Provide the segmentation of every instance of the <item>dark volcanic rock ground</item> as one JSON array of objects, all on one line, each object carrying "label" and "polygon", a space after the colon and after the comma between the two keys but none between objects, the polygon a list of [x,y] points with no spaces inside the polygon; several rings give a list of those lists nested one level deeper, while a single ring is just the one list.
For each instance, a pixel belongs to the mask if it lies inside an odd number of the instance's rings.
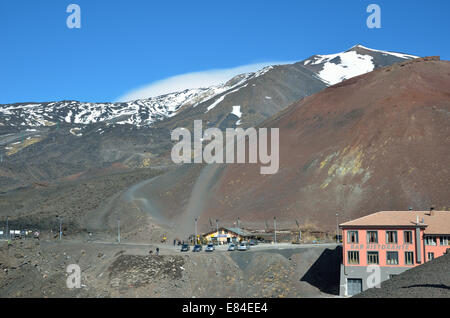
[{"label": "dark volcanic rock ground", "polygon": [[[159,245],[161,255],[155,255],[156,245],[130,244],[111,244],[75,241],[63,240],[17,240],[10,243],[0,241],[0,297],[48,297],[52,298],[69,297],[179,297],[186,298],[197,297],[218,298],[255,297],[335,297],[335,295],[322,291],[322,286],[316,284],[323,275],[327,275],[329,263],[323,256],[337,250],[319,246],[299,247],[283,250],[270,249],[260,250],[256,249],[245,252],[227,252],[224,248],[211,253],[181,253],[178,247],[167,245]],[[67,287],[67,265],[78,264],[81,270],[81,289],[71,289]],[[339,286],[335,281],[335,290]],[[336,273],[340,269],[337,264]]]},{"label": "dark volcanic rock ground", "polygon": [[434,260],[409,270],[386,281],[381,284],[381,288],[373,288],[353,297],[360,298],[450,298],[450,254],[434,259]]},{"label": "dark volcanic rock ground", "polygon": [[[85,218],[92,213],[97,219],[97,230],[108,231],[108,226],[100,213],[96,214],[97,209],[114,196],[140,181],[150,179],[162,173],[162,170],[148,169],[140,169],[132,171],[116,171],[92,172],[85,175],[75,177],[71,180],[56,182],[46,185],[37,185],[15,190],[4,194],[0,194],[0,226],[3,230],[6,225],[6,216],[9,216],[9,229],[29,229],[57,233],[59,225],[58,216],[63,217],[63,227],[64,235],[85,234],[91,222]],[[130,228],[134,225],[130,223]]]}]

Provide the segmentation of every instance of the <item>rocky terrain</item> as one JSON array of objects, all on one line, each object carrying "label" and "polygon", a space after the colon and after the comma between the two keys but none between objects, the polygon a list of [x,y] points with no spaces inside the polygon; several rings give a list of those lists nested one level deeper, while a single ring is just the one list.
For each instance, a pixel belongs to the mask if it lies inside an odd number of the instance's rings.
[{"label": "rocky terrain", "polygon": [[358,298],[450,298],[450,255],[445,255],[409,270],[386,281],[381,283],[380,288],[374,288],[367,290],[353,297]]},{"label": "rocky terrain", "polygon": [[[140,181],[150,179],[166,171],[165,170],[145,169],[139,169],[132,171],[107,168],[103,170],[95,170],[63,180],[47,184],[36,184],[0,195],[0,230],[5,230],[6,217],[9,217],[9,229],[29,229],[38,230],[47,235],[51,232],[56,234],[59,230],[59,217],[63,218],[63,231],[65,236],[86,238],[89,231],[95,231],[96,237],[107,238],[111,235],[116,236],[115,229],[118,217],[125,219],[122,224],[125,238],[127,230],[132,234],[137,235],[136,228],[147,220],[147,215],[135,210],[123,211],[124,215],[113,215],[110,226],[106,221],[103,214],[95,212],[103,206],[104,202],[121,193],[125,189]],[[89,218],[92,213],[96,213],[92,223]]]},{"label": "rocky terrain", "polygon": [[[69,241],[49,241],[17,240],[10,243],[0,241],[0,297],[181,297],[185,298],[200,297],[226,298],[233,297],[334,297],[338,287],[340,249],[322,247],[296,248],[281,250],[268,250],[241,252],[217,251],[213,253],[180,253],[178,248],[159,245],[161,251],[160,255],[155,255],[156,246],[103,244]],[[81,288],[69,289],[66,284],[68,274],[66,270],[69,264],[78,264],[81,269]],[[324,285],[323,278],[330,274],[331,278]]]}]

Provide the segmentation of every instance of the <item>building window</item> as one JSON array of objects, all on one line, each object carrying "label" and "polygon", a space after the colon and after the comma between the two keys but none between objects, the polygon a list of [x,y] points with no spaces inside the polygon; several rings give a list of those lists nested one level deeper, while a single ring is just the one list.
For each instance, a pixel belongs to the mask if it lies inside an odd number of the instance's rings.
[{"label": "building window", "polygon": [[348,231],[347,233],[348,239],[348,243],[357,243],[359,242],[358,237],[358,231]]},{"label": "building window", "polygon": [[407,244],[412,244],[413,242],[413,238],[412,231],[405,231],[404,234],[404,243]]},{"label": "building window", "polygon": [[414,265],[414,253],[412,252],[405,252],[405,264],[408,265]]},{"label": "building window", "polygon": [[348,254],[348,264],[359,264],[359,252],[357,251],[349,251]]},{"label": "building window", "polygon": [[376,231],[367,231],[367,242],[370,243],[378,243],[378,232]]},{"label": "building window", "polygon": [[367,255],[368,264],[379,264],[379,253],[374,251],[369,251],[368,250]]},{"label": "building window", "polygon": [[430,261],[434,259],[434,253],[432,252],[428,252],[428,260]]},{"label": "building window", "polygon": [[387,264],[388,265],[398,265],[398,252],[387,252],[387,258],[386,256]]},{"label": "building window", "polygon": [[397,231],[387,231],[386,234],[386,243],[391,244],[397,244],[398,240],[397,239]]},{"label": "building window", "polygon": [[426,238],[425,236],[425,245],[432,246],[436,246],[437,244],[436,237],[431,236],[427,236]]},{"label": "building window", "polygon": [[443,246],[449,246],[450,244],[450,236],[440,236],[439,241],[440,239],[440,245]]}]

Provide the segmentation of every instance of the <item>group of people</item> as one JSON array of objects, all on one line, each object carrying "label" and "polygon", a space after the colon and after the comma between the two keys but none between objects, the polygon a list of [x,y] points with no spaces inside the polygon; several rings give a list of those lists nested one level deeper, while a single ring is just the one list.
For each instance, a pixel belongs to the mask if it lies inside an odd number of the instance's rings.
[{"label": "group of people", "polygon": [[[155,251],[155,255],[159,255],[160,248],[159,250],[158,246]],[[153,250],[150,250],[149,253],[150,255],[153,254]]]},{"label": "group of people", "polygon": [[173,244],[175,246],[179,245],[177,246],[179,246],[183,244],[185,244],[185,242],[177,239],[174,239]]}]

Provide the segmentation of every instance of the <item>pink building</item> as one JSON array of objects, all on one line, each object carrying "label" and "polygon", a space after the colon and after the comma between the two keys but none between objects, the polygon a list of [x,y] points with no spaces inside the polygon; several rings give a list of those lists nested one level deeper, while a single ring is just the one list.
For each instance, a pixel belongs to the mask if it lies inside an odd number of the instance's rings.
[{"label": "pink building", "polygon": [[375,265],[379,266],[382,281],[420,264],[442,255],[450,251],[450,211],[431,211],[384,211],[376,213],[348,222],[341,224],[343,243],[343,261],[341,267],[341,273],[340,294],[344,296],[354,295],[368,288],[367,278],[374,272],[368,266]]}]

